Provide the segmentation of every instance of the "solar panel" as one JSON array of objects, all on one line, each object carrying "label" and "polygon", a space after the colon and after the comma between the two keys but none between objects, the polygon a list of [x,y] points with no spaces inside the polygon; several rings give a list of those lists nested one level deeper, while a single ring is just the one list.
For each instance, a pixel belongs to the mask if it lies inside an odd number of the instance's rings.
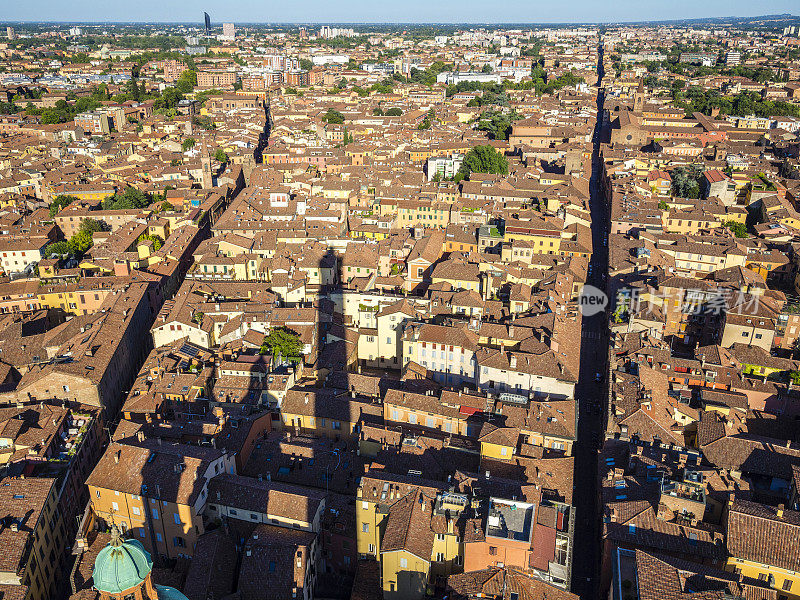
[{"label": "solar panel", "polygon": [[184,344],[178,351],[189,356],[193,357],[197,355],[199,351],[197,348],[188,344]]}]

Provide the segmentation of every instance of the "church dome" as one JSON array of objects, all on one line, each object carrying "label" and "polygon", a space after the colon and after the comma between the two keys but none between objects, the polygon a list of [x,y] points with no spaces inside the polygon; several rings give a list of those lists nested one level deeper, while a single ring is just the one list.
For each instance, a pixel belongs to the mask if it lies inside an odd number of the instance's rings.
[{"label": "church dome", "polygon": [[188,600],[186,596],[178,590],[172,587],[156,585],[155,587],[157,594],[158,600]]},{"label": "church dome", "polygon": [[94,587],[99,591],[111,594],[117,594],[141,585],[152,570],[153,562],[150,555],[139,541],[130,539],[124,541],[114,525],[110,543],[100,551],[94,563],[93,576]]}]

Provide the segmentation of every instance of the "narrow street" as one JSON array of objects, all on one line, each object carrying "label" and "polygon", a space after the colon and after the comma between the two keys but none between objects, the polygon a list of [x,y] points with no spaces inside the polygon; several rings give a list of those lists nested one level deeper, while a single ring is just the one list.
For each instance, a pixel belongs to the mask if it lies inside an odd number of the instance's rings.
[{"label": "narrow street", "polygon": [[[576,529],[574,540],[572,579],[572,591],[581,596],[582,600],[596,600],[600,594],[597,586],[601,553],[600,540],[600,525],[597,471],[597,448],[601,440],[606,406],[606,382],[608,355],[607,318],[605,312],[583,318],[579,379],[576,390],[579,407],[578,440],[575,451],[574,502],[576,509]],[[603,88],[599,87],[597,103],[597,121],[594,134],[590,188],[590,205],[592,220],[593,249],[587,283],[601,289],[605,288],[604,276],[607,271],[608,255],[605,209],[601,195],[599,149],[602,122]],[[603,50],[601,41],[598,51],[598,78],[603,77]],[[597,382],[598,372],[602,380]]]}]

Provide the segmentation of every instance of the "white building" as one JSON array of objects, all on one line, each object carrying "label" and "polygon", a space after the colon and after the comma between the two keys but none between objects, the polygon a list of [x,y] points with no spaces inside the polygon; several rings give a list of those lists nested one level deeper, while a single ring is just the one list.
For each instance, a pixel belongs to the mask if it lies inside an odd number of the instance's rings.
[{"label": "white building", "polygon": [[454,85],[463,81],[467,81],[485,83],[501,83],[502,77],[498,74],[488,74],[480,72],[442,72],[437,75],[437,83],[444,83],[448,85]]},{"label": "white building", "polygon": [[426,169],[427,180],[432,181],[438,175],[440,179],[448,179],[454,177],[461,167],[464,157],[460,154],[454,154],[450,156],[440,157],[431,157],[427,160]]},{"label": "white building", "polygon": [[235,39],[235,27],[233,23],[223,23],[223,33],[222,38],[231,40]]}]

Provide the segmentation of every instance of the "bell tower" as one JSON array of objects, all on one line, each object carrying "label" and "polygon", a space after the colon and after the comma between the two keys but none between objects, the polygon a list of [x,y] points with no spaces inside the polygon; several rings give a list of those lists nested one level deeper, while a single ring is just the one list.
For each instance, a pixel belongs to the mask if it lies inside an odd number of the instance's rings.
[{"label": "bell tower", "polygon": [[211,170],[211,159],[209,153],[207,142],[205,136],[203,136],[202,145],[201,163],[202,171],[202,189],[209,189],[213,187],[213,178]]},{"label": "bell tower", "polygon": [[642,113],[644,108],[645,94],[644,84],[642,79],[640,79],[638,88],[633,97],[634,102],[633,105],[633,112],[638,114]]}]

